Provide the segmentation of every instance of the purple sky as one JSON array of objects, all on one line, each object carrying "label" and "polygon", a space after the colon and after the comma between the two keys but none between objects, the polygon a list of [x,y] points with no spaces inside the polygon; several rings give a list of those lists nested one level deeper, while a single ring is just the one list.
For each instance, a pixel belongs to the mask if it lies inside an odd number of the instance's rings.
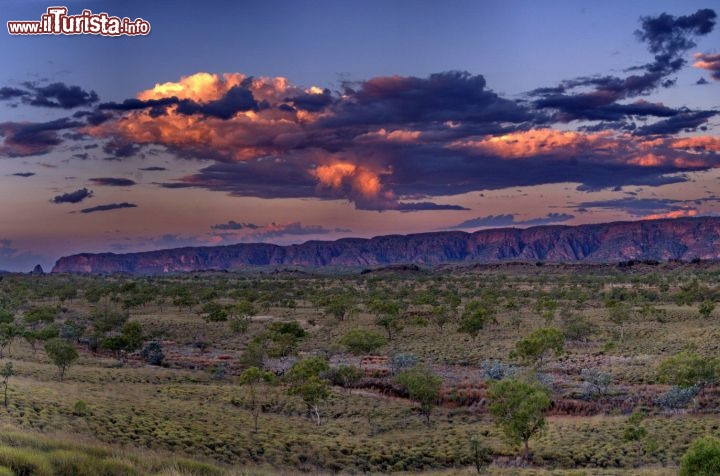
[{"label": "purple sky", "polygon": [[[91,35],[2,36],[0,66],[0,269],[27,271],[38,262],[48,269],[59,256],[78,252],[133,251],[167,247],[265,241],[283,244],[318,239],[452,229],[471,231],[487,227],[582,223],[675,216],[716,215],[720,212],[720,65],[718,20],[710,2],[680,1],[632,2],[530,1],[478,2],[474,1],[252,2],[119,2],[89,0],[65,2],[71,15],[86,9],[151,22],[149,36],[111,38]],[[50,3],[10,0],[3,3],[2,21],[39,20]]]}]

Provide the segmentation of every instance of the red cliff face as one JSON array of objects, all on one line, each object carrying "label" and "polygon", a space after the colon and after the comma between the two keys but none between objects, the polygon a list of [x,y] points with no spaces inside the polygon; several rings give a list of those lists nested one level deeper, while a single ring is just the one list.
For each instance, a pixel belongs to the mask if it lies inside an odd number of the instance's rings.
[{"label": "red cliff face", "polygon": [[546,226],[523,229],[496,229],[468,233],[455,231],[406,235],[381,236],[370,239],[351,238],[325,242],[312,241],[297,245],[283,246],[268,244],[240,244],[227,246],[184,248],[125,254],[81,254],[60,258],[51,272],[110,274],[114,273],[155,274],[204,270],[234,270],[254,266],[271,266],[294,265],[318,267],[323,266],[366,266],[411,263],[430,265],[454,262],[496,263],[506,261],[531,261],[609,263],[630,260],[690,260],[696,258],[705,260],[720,259],[720,218],[703,217],[666,220],[623,222],[575,226]]}]

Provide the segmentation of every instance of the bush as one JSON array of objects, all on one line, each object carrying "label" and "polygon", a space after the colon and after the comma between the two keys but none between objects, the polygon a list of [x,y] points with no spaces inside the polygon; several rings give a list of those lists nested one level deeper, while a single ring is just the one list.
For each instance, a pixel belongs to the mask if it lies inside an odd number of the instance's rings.
[{"label": "bush", "polygon": [[374,331],[363,329],[354,329],[346,333],[340,341],[340,343],[346,346],[351,353],[357,355],[370,353],[385,345],[387,341],[384,336]]},{"label": "bush", "polygon": [[418,361],[417,357],[413,354],[409,353],[398,353],[391,356],[389,364],[393,373],[394,374],[413,367],[417,365]]},{"label": "bush", "polygon": [[162,349],[160,342],[156,341],[152,341],[145,345],[145,346],[140,353],[141,357],[149,364],[159,366],[163,363],[165,356]]},{"label": "bush", "polygon": [[697,440],[693,443],[681,459],[679,476],[711,476],[720,474],[720,440],[713,437],[705,437]]}]

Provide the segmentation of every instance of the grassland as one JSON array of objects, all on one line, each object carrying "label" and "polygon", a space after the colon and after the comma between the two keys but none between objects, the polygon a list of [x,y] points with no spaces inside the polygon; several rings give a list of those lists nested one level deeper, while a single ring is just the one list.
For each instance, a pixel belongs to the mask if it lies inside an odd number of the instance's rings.
[{"label": "grassland", "polygon": [[[712,358],[720,345],[719,310],[701,316],[699,304],[720,299],[720,266],[704,263],[639,264],[628,266],[569,267],[531,264],[427,270],[397,270],[333,275],[291,272],[221,273],[156,277],[6,276],[0,282],[0,308],[11,315],[14,334],[4,348],[0,366],[12,361],[15,375],[8,379],[8,408],[0,407],[0,474],[194,474],[397,473],[476,474],[469,442],[474,435],[489,449],[493,459],[486,474],[557,475],[676,474],[680,457],[696,437],[720,434],[720,402],[716,385],[704,385],[691,404],[673,409],[658,403],[671,386],[660,382],[657,369],[662,360],[685,350]],[[532,463],[521,462],[517,447],[507,442],[487,411],[486,389],[499,370],[506,373],[533,371],[553,392],[545,431],[531,441]],[[301,398],[288,394],[286,383],[258,385],[261,407],[255,432],[250,386],[239,384],[239,376],[248,365],[252,346],[260,343],[263,368],[280,375],[296,360],[317,355],[327,358],[332,369],[344,364],[362,369],[363,377],[343,385],[331,385],[329,398],[320,402],[321,425],[316,425]],[[393,356],[405,354],[443,378],[442,393],[428,425],[394,378]],[[351,353],[339,341],[355,328],[387,334],[377,323],[379,302],[398,303],[397,328],[382,346],[372,351],[376,364]],[[510,357],[517,341],[542,327],[556,327],[565,333],[564,351],[534,366]],[[155,341],[163,347],[162,365],[149,365],[137,349],[124,354],[103,347],[130,322],[141,325],[143,346]],[[68,370],[63,381],[43,349],[42,333],[58,334],[75,345],[81,356]],[[494,316],[475,337],[459,331],[464,308],[476,299]],[[273,324],[296,322],[307,334],[295,340],[274,339]],[[626,437],[629,413],[643,409],[645,436],[637,441]],[[582,369],[595,369],[610,378],[606,391],[593,392]],[[630,312],[622,327],[609,319],[611,307],[622,304]],[[52,309],[51,317],[33,322],[33,309]],[[447,308],[447,322],[439,322],[438,308]]]}]

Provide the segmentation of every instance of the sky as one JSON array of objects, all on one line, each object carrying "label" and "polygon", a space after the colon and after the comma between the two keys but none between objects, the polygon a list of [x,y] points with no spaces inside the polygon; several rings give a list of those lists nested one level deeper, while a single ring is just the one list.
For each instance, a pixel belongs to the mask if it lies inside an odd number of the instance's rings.
[{"label": "sky", "polygon": [[[720,32],[717,3],[709,1],[402,1],[132,1],[73,0],[63,3],[71,16],[86,10],[150,22],[150,34],[134,36],[68,35],[12,35],[5,29],[0,35],[0,270],[29,271],[36,263],[48,270],[59,257],[80,252],[132,252],[163,248],[257,242],[285,244],[344,237],[553,224],[571,225],[623,220],[720,215]],[[34,0],[3,0],[2,22],[40,19],[53,4]]]}]

